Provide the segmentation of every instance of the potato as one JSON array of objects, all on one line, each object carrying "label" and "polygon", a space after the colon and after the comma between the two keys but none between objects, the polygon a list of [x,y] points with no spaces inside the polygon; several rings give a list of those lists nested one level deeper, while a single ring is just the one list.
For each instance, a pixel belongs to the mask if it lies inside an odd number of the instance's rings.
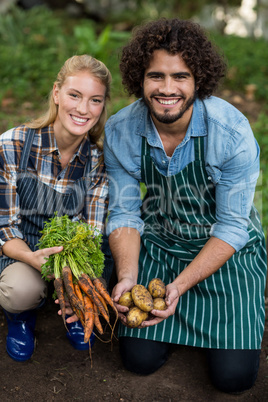
[{"label": "potato", "polygon": [[135,306],[130,309],[126,316],[127,325],[132,328],[138,327],[140,324],[148,318],[148,313],[143,311],[137,307]]},{"label": "potato", "polygon": [[153,309],[153,301],[152,297],[147,289],[142,285],[136,285],[131,289],[132,298],[134,302],[135,306],[139,307],[140,309],[144,311],[149,312]]},{"label": "potato", "polygon": [[151,294],[153,298],[164,298],[166,290],[165,285],[161,279],[157,278],[154,279],[153,279],[149,282],[148,289],[149,293]]},{"label": "potato", "polygon": [[156,298],[153,300],[154,308],[155,309],[160,310],[164,310],[168,307],[167,306],[164,299],[162,298]]},{"label": "potato", "polygon": [[118,302],[120,305],[125,306],[129,308],[135,305],[134,304],[132,297],[131,292],[125,292],[120,298]]}]

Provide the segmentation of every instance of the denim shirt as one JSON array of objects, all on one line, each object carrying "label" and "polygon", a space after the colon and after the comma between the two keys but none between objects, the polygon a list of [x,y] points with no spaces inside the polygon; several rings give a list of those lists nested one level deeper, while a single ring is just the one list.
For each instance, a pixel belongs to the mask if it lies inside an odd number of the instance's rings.
[{"label": "denim shirt", "polygon": [[167,156],[160,138],[153,123],[148,110],[142,100],[137,101],[121,110],[107,120],[105,131],[104,154],[109,180],[109,217],[107,229],[108,236],[113,230],[122,227],[136,228],[142,235],[143,231],[143,223],[140,217],[141,199],[140,189],[141,173],[141,148],[142,136],[146,137],[149,145],[152,159],[160,173],[166,176],[175,175],[183,169],[194,160],[194,136],[204,136],[204,147],[205,165],[208,177],[215,187],[216,211],[216,223],[212,225],[210,235],[218,238],[230,244],[237,252],[246,244],[249,238],[247,228],[250,221],[249,216],[253,201],[256,183],[259,173],[259,148],[248,121],[245,116],[229,103],[217,97],[211,97],[202,101],[198,99],[194,103],[192,116],[184,139],[176,148],[171,158]]}]

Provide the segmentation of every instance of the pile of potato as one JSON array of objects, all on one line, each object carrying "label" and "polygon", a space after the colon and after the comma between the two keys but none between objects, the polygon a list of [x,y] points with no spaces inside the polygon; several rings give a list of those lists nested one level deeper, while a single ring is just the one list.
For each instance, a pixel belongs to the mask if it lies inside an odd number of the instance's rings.
[{"label": "pile of potato", "polygon": [[150,312],[154,309],[161,310],[165,310],[167,307],[164,299],[166,291],[165,285],[161,279],[157,278],[151,280],[148,286],[148,289],[142,285],[135,285],[130,292],[126,292],[120,297],[119,302],[120,305],[128,307],[129,311],[126,316],[127,324],[129,327],[134,328],[140,326],[140,324],[148,318]]}]

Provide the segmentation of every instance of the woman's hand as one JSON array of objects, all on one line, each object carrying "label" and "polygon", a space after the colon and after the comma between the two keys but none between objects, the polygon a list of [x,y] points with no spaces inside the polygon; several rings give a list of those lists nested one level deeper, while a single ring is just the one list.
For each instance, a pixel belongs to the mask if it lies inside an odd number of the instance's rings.
[{"label": "woman's hand", "polygon": [[26,243],[26,242],[21,239],[15,238],[8,241],[4,244],[2,249],[4,254],[9,257],[16,260],[23,262],[33,267],[41,273],[41,268],[44,263],[49,256],[53,254],[59,253],[63,250],[62,246],[43,249],[38,250],[33,252]]},{"label": "woman's hand", "polygon": [[[63,250],[63,246],[57,246],[59,247],[54,247],[42,249],[38,250],[34,252],[30,252],[32,253],[31,257],[31,261],[30,265],[37,269],[37,270],[41,272],[41,269],[42,265],[46,262],[50,255],[59,253]],[[48,278],[51,279],[55,276],[52,276]]]},{"label": "woman's hand", "polygon": [[[70,306],[69,302],[66,300],[65,299],[66,313],[66,314],[70,317],[66,318],[66,322],[69,323],[75,322],[79,320],[75,313],[73,311],[71,307]],[[62,309],[58,310],[58,315],[61,316],[62,316]],[[55,301],[55,304],[59,305],[59,301],[57,298]]]}]

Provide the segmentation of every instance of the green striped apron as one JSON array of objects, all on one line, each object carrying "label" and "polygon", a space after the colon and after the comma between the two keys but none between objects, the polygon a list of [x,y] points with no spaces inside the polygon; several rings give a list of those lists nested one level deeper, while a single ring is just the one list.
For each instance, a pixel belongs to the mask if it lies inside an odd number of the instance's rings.
[{"label": "green striped apron", "polygon": [[[120,324],[118,336],[129,336],[197,347],[231,349],[260,349],[264,329],[265,315],[264,297],[267,263],[265,240],[257,210],[252,206],[248,231],[250,238],[245,247],[235,254],[215,273],[205,280],[193,287],[180,297],[175,314],[157,325],[141,329],[131,329]],[[194,141],[195,147],[195,160],[174,176],[167,177],[162,175],[155,166],[150,155],[150,149],[144,137],[142,143],[142,177],[147,189],[143,204],[142,216],[145,226],[141,242],[138,282],[147,287],[150,280],[157,277],[162,279],[165,284],[172,282],[195,257],[209,239],[212,224],[216,222],[215,215],[215,188],[206,172],[204,158],[204,137],[196,137]]]}]

